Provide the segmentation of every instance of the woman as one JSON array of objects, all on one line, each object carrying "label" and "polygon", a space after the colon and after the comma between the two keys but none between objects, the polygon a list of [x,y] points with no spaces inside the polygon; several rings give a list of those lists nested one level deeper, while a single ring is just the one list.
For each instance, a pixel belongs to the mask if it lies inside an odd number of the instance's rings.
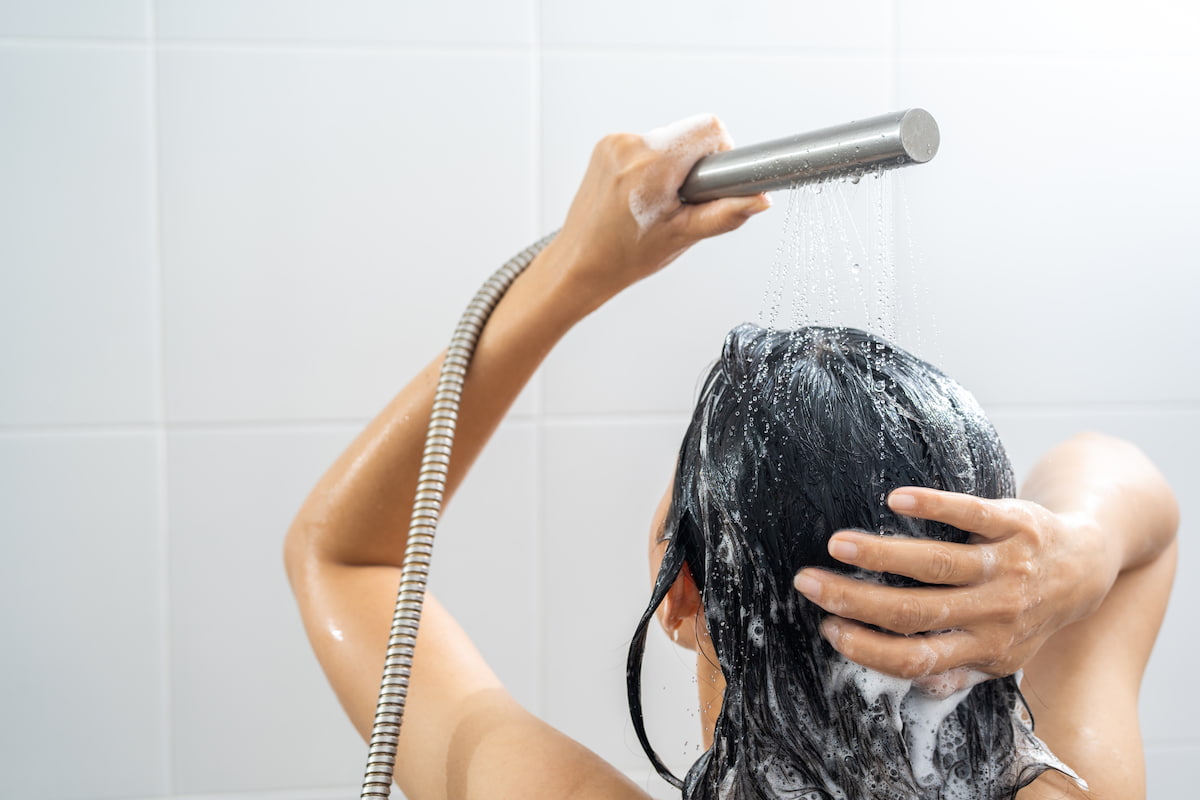
[{"label": "woman", "polygon": [[[829,541],[830,556],[852,566],[910,577],[931,587],[883,587],[822,570],[804,570],[796,579],[805,596],[831,613],[821,632],[848,659],[903,677],[942,675],[942,681],[962,681],[973,669],[1004,677],[1024,667],[1026,692],[1043,741],[1088,781],[1098,796],[1136,797],[1144,793],[1136,712],[1136,689],[1163,612],[1174,566],[1175,504],[1160,475],[1134,448],[1102,437],[1083,437],[1054,450],[1034,469],[1024,501],[995,501],[917,488],[892,492],[888,503],[897,514],[946,523],[976,534],[980,544],[887,540],[859,533],[840,532]],[[698,157],[731,146],[718,120],[708,118],[651,138],[616,134],[600,142],[559,235],[514,285],[484,330],[466,385],[447,490],[453,492],[519,392],[552,347],[575,323],[628,286],[666,266],[696,241],[735,229],[769,205],[763,195],[682,207],[675,191]],[[311,642],[346,711],[364,736],[369,733],[425,426],[440,359],[436,359],[389,404],[324,475],[298,514],[286,540],[286,564]],[[608,764],[515,704],[445,609],[431,596],[426,602],[397,762],[397,781],[410,800],[468,797],[643,798],[646,794]],[[681,602],[664,604],[659,618],[687,646],[699,609],[689,607],[687,586],[680,586]],[[1020,792],[1023,799],[1080,794],[1073,783],[1050,770]]]}]

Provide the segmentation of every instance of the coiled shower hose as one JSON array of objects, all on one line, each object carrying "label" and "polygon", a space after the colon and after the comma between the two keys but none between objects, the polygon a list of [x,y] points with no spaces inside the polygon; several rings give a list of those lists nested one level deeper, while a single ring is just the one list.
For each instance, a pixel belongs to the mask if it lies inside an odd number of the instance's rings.
[{"label": "coiled shower hose", "polygon": [[[504,264],[477,292],[457,325],[443,361],[423,451],[400,582],[371,737],[361,799],[390,797],[398,739],[410,681],[413,654],[425,593],[436,527],[440,514],[460,400],[467,370],[483,327],[507,289],[556,235],[556,231],[533,244]],[[698,161],[679,190],[684,202],[702,202],[724,197],[745,196],[877,169],[881,170],[930,160],[938,150],[939,136],[935,120],[922,109],[911,109],[708,156]]]},{"label": "coiled shower hose", "polygon": [[399,733],[409,686],[414,648],[425,595],[434,538],[441,509],[461,395],[468,367],[485,323],[508,288],[555,236],[553,232],[528,247],[498,269],[474,296],[457,325],[442,364],[425,441],[404,558],[402,562],[400,584],[388,644],[360,798],[386,798],[390,795]]}]

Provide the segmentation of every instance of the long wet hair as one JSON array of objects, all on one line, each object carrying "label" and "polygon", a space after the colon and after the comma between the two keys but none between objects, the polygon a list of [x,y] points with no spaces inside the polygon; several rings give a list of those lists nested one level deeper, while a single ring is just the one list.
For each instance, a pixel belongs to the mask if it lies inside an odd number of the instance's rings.
[{"label": "long wet hair", "polygon": [[[852,329],[812,327],[787,332],[743,324],[727,336],[721,357],[708,375],[681,448],[664,535],[669,539],[652,595],[628,653],[628,695],[636,734],[658,772],[689,799],[888,800],[949,797],[976,800],[1010,797],[1049,767],[1066,769],[1037,740],[1015,677],[990,680],[941,701],[845,660],[818,634],[823,612],[792,588],[795,572],[809,565],[857,573],[830,558],[825,545],[836,530],[853,528],[961,543],[969,534],[945,524],[901,517],[888,510],[885,496],[897,486],[916,485],[993,498],[1014,496],[1014,480],[1008,457],[995,431],[972,396],[935,367],[871,334]],[[648,741],[642,717],[640,690],[641,663],[649,621],[686,564],[702,595],[705,620],[727,685],[710,749],[702,754],[682,781],[671,774]],[[873,579],[896,585],[913,585],[907,577],[871,575]]]}]

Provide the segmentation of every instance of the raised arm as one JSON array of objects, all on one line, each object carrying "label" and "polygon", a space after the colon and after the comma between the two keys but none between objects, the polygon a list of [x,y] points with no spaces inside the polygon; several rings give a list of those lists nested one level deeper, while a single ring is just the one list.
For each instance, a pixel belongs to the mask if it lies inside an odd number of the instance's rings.
[{"label": "raised arm", "polygon": [[[699,156],[729,147],[728,137],[714,117],[681,130],[669,150],[653,150],[639,135],[614,135],[599,143],[560,234],[513,285],[486,325],[466,380],[447,488],[450,497],[518,394],[553,346],[574,324],[624,288],[660,269],[698,240],[734,229],[768,205],[763,196],[718,201],[698,206],[681,206],[676,189]],[[333,464],[307,498],[288,531],[284,560],[312,645],[345,710],[364,737],[370,730],[424,436],[441,357],[416,376]],[[536,796],[543,792],[562,796],[579,775],[606,768],[589,754],[516,708],[467,638],[436,600],[429,598],[422,622],[395,774],[409,800],[484,793]]]}]

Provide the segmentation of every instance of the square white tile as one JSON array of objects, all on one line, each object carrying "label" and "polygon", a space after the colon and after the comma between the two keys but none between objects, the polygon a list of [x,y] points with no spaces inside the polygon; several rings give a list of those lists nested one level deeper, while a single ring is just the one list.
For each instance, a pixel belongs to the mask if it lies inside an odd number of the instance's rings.
[{"label": "square white tile", "polygon": [[152,434],[7,435],[0,437],[0,531],[4,531],[0,578],[5,600],[0,606],[0,627],[6,654],[0,673],[7,690],[0,744],[0,796],[49,798],[136,797],[163,795],[169,791],[164,577],[164,555],[160,524],[158,447]]},{"label": "square white tile", "polygon": [[[728,56],[720,59],[689,55],[553,54],[543,60],[543,228],[560,225],[595,141],[613,130],[643,131],[705,110],[719,114],[739,144],[752,144],[890,111],[890,62],[874,58],[814,59]],[[788,261],[782,253],[788,193],[775,194],[776,207],[727,236],[701,243],[659,274],[624,293],[572,331],[548,361],[545,372],[547,413],[689,412],[700,374],[718,356],[725,333],[737,323],[760,320],[774,265]]]},{"label": "square white tile", "polygon": [[485,277],[533,239],[529,85],[531,62],[526,56],[169,49],[160,55],[160,109],[168,415],[172,420],[287,419],[369,417],[448,341],[458,316]]},{"label": "square white tile", "polygon": [[221,40],[271,42],[401,43],[406,44],[527,44],[533,39],[533,0],[475,0],[463,4],[399,3],[382,0],[206,0],[202,4],[186,0],[158,0],[156,12],[157,33],[161,40]]},{"label": "square white tile", "polygon": [[[172,543],[173,722],[176,742],[175,781],[180,793],[252,792],[335,785],[360,778],[366,750],[342,712],[307,643],[283,569],[281,547],[285,531],[311,486],[357,431],[339,426],[335,428],[232,432],[197,431],[173,434],[169,443]],[[538,609],[537,602],[534,437],[530,426],[503,427],[452,505],[439,532],[433,584],[519,700],[533,705],[537,694]]]},{"label": "square white tile", "polygon": [[0,7],[0,37],[20,37],[147,38],[151,0],[6,0]]},{"label": "square white tile", "polygon": [[[924,104],[940,121],[942,150],[910,185],[914,240],[926,256],[914,275],[926,288],[944,354],[941,365],[989,403],[1064,403],[1193,402],[1200,397],[1200,373],[1194,369],[1191,299],[1200,293],[1200,276],[1190,265],[1200,262],[1200,247],[1192,234],[1189,187],[1200,175],[1200,158],[1186,133],[1200,124],[1200,110],[1179,100],[1190,92],[1192,74],[1168,63],[1113,59],[1095,61],[929,57],[902,59],[899,80],[901,104]],[[1153,153],[1172,153],[1169,166],[1153,169]],[[1153,129],[1154,146],[1141,148]]]},{"label": "square white tile", "polygon": [[0,370],[5,376],[5,389],[0,392],[0,425],[150,422],[158,417],[157,279],[154,275],[149,63],[142,49],[8,45],[0,47],[0,238]]}]

